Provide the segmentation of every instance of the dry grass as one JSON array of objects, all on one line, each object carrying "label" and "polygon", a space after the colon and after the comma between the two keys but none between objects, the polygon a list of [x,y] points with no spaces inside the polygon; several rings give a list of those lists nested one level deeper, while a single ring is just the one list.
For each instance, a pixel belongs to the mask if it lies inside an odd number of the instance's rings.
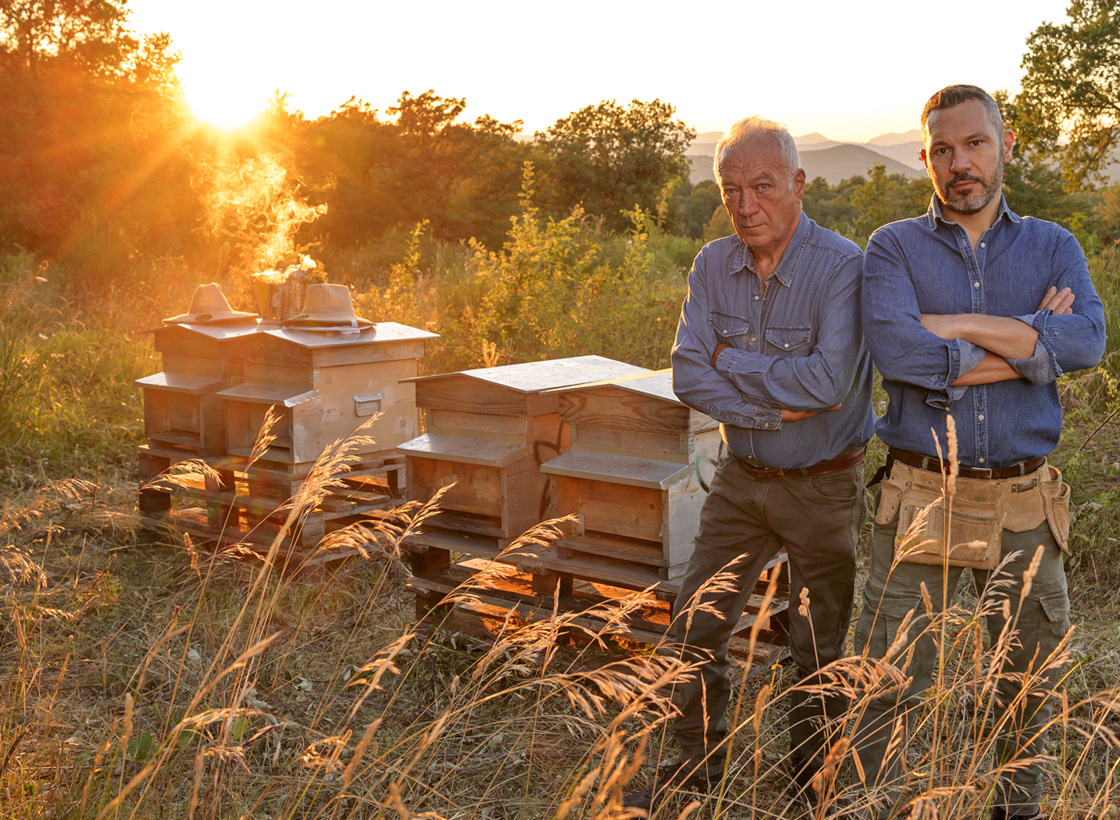
[{"label": "dry grass", "polygon": [[[434,506],[402,508],[394,521],[345,530],[321,546],[356,556],[310,582],[283,575],[273,568],[282,540],[255,566],[221,553],[201,552],[189,539],[165,546],[134,540],[127,498],[81,482],[61,482],[5,508],[1,530],[6,623],[0,657],[7,678],[0,713],[0,789],[5,817],[360,818],[622,818],[621,794],[644,781],[643,767],[671,754],[664,740],[673,709],[662,695],[687,668],[668,653],[607,651],[638,596],[603,607],[603,632],[592,635],[564,614],[526,625],[511,616],[492,642],[481,642],[413,621],[398,543]],[[942,670],[909,741],[908,808],[913,818],[974,816],[986,809],[997,772],[990,741],[1005,715],[992,708],[991,693],[1013,632],[986,649],[982,636],[987,601],[953,604],[926,627],[937,635]],[[1052,783],[1047,806],[1052,818],[1107,817],[1119,798],[1115,626],[1101,623],[1073,632],[1051,663],[1067,667],[1063,700],[1046,749]],[[773,818],[794,816],[783,767],[789,670],[776,666],[741,682],[733,708],[734,746],[724,787],[715,796],[684,795],[665,804],[661,817]],[[865,699],[902,681],[897,657],[878,662],[854,657],[830,667],[827,686],[851,694],[854,718]],[[838,817],[851,774],[850,751],[844,739],[835,747],[821,787],[827,799],[816,817]],[[292,527],[349,462],[343,445],[327,453],[309,492],[292,501],[286,526]],[[525,550],[556,533],[544,524],[511,548]],[[582,648],[558,648],[559,633],[583,632]],[[487,576],[454,594],[467,602]]]},{"label": "dry grass", "polygon": [[[97,480],[49,482],[46,469],[24,462],[0,506],[0,675],[0,818],[353,818],[438,817],[459,820],[621,817],[620,794],[645,783],[649,767],[674,754],[665,738],[672,710],[661,694],[687,668],[645,646],[618,653],[619,623],[640,595],[605,608],[601,634],[592,634],[563,617],[527,624],[511,616],[493,641],[481,642],[414,619],[399,542],[433,507],[408,506],[396,517],[336,532],[320,546],[323,556],[350,555],[348,563],[326,563],[313,578],[284,575],[274,569],[282,539],[264,562],[204,550],[186,538],[164,543],[138,532],[134,485],[110,469]],[[1120,532],[1119,359],[1113,354],[1101,369],[1063,381],[1068,433],[1054,457],[1075,488],[1074,561],[1068,566],[1075,628],[1055,662],[1067,663],[1062,706],[1047,742],[1047,815],[1062,820],[1116,816],[1119,786],[1115,687],[1120,679],[1120,561],[1115,540]],[[982,612],[993,603],[963,597],[928,626],[938,637],[943,671],[909,742],[909,809],[915,818],[982,817],[996,776],[990,739],[1001,718],[988,698],[1010,635],[988,648],[983,640]],[[671,799],[658,817],[794,818],[786,788],[784,722],[792,674],[781,664],[746,677],[740,663],[731,717],[735,732],[727,777],[719,794]],[[830,683],[859,701],[901,679],[894,665],[850,659],[834,666]],[[100,360],[84,354],[86,337],[64,340],[41,310],[27,337],[42,340],[42,362],[60,351],[98,370]],[[307,492],[286,507],[291,528],[347,464],[347,448],[329,452]],[[835,817],[852,775],[850,749],[835,747],[821,817]],[[34,424],[11,451],[30,451],[33,434],[73,450],[87,443]],[[92,389],[83,381],[69,386],[57,406],[93,415],[74,398]],[[111,429],[85,462],[96,463],[110,440],[120,460],[130,458]],[[559,633],[583,632],[580,648],[558,648]],[[549,535],[547,527],[528,535],[522,546]],[[476,590],[463,587],[455,595],[467,601]],[[113,394],[127,395],[132,373]]]}]

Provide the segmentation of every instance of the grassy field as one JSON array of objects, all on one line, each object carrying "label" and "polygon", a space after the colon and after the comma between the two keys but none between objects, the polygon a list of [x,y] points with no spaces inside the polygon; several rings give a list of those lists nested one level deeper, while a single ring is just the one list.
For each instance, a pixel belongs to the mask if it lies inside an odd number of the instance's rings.
[{"label": "grassy field", "polygon": [[[621,791],[641,786],[662,754],[670,708],[660,693],[687,669],[644,646],[619,641],[607,630],[560,650],[553,640],[565,623],[508,624],[491,643],[468,638],[416,620],[394,528],[348,534],[368,547],[366,556],[295,578],[234,552],[210,553],[186,538],[153,539],[137,528],[135,447],[143,438],[136,378],[160,369],[144,331],[188,303],[197,280],[170,260],[95,304],[71,302],[51,272],[26,255],[11,255],[0,266],[0,487],[0,587],[5,615],[0,637],[0,818],[450,818],[477,820],[621,817]],[[533,257],[488,255],[417,241],[378,275],[338,274],[356,286],[360,314],[444,329],[439,370],[518,356],[516,288],[529,276],[561,325],[552,340],[531,339],[533,354],[552,355],[584,321],[584,337],[607,344],[612,333],[631,345],[615,357],[663,367],[669,339],[658,325],[674,322],[684,273],[669,262],[678,251],[655,243],[593,251],[584,225],[573,223],[524,238],[547,249]],[[1047,815],[1057,819],[1120,817],[1120,601],[1120,357],[1115,344],[1100,369],[1063,378],[1066,432],[1053,459],[1074,487],[1074,556],[1068,564],[1075,628],[1056,663],[1068,663],[1063,699],[1047,744]],[[944,647],[943,673],[911,741],[910,809],[914,818],[986,817],[996,769],[989,738],[1002,719],[990,698],[1004,646],[982,646],[984,602],[966,600],[934,624]],[[660,817],[774,818],[799,816],[788,806],[782,731],[791,675],[782,665],[736,671],[735,744],[725,790],[698,802],[688,795],[667,804]],[[892,668],[852,658],[837,669],[832,685],[850,688],[855,706],[898,679]],[[836,747],[819,817],[836,817],[852,771],[844,743]],[[1092,262],[1114,329],[1120,316],[1120,255],[1110,252]],[[586,276],[577,292],[554,274],[560,265],[583,265]],[[572,297],[601,308],[572,319],[559,308]],[[480,326],[493,332],[488,350],[470,346]],[[423,516],[423,510],[402,510],[401,527]],[[643,278],[618,280],[624,268]]]}]

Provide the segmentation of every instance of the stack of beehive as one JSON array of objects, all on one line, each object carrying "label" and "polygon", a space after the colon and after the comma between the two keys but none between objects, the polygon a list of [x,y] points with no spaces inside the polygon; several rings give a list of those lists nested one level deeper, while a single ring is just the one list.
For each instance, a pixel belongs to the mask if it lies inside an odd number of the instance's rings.
[{"label": "stack of beehive", "polygon": [[[294,543],[303,548],[317,541],[327,529],[353,521],[362,514],[394,504],[404,463],[394,448],[418,433],[418,417],[410,377],[415,377],[427,341],[436,335],[394,323],[319,321],[314,313],[289,325],[240,317],[237,323],[212,324],[214,313],[191,312],[154,331],[156,346],[163,356],[163,372],[139,381],[144,390],[147,443],[140,448],[142,518],[149,527],[167,522],[203,538],[267,546],[285,517],[280,508],[299,491],[316,460],[334,441],[347,438],[358,429],[373,442],[353,450],[359,460],[304,523]],[[216,471],[218,478],[162,481],[157,477],[174,463],[200,458]],[[267,447],[255,446],[270,410],[276,417]],[[334,289],[324,295],[338,301],[344,294]],[[345,309],[354,315],[345,292]]]},{"label": "stack of beehive", "polygon": [[[699,470],[709,469],[719,447],[718,423],[682,404],[672,392],[670,371],[652,373],[634,367],[624,374],[611,362],[609,378],[594,380],[588,366],[566,373],[580,378],[567,385],[557,384],[557,363],[547,362],[418,379],[417,403],[428,413],[429,434],[399,448],[407,457],[410,497],[421,501],[455,481],[442,498],[440,514],[404,545],[412,551],[413,576],[410,582],[421,615],[440,603],[444,596],[485,569],[486,589],[471,589],[472,604],[458,606],[453,613],[466,629],[489,609],[492,621],[513,610],[530,617],[549,617],[557,605],[584,626],[602,626],[601,618],[582,614],[605,601],[652,587],[658,599],[631,614],[626,633],[642,640],[657,641],[668,626],[670,607],[691,552],[703,498]],[[507,549],[517,536],[542,520],[571,515],[564,537],[550,544]],[[740,627],[752,624],[762,596],[755,596]],[[776,562],[760,582],[761,588],[778,569]],[[497,570],[489,564],[493,558],[508,566]],[[771,613],[782,611],[785,602],[776,600]]]}]

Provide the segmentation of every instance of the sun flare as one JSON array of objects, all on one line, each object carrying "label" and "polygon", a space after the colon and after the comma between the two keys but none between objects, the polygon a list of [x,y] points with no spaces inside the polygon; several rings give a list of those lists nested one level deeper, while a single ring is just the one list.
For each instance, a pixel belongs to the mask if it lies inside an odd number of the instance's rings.
[{"label": "sun flare", "polygon": [[199,82],[187,83],[185,89],[188,104],[197,121],[208,123],[224,130],[232,130],[247,124],[266,108],[268,102],[256,93],[249,93],[244,87],[237,84],[216,79],[210,82]]}]

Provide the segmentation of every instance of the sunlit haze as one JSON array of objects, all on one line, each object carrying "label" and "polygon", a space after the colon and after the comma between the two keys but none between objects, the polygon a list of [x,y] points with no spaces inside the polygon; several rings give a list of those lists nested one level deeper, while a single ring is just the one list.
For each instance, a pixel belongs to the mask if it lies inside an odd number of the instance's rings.
[{"label": "sunlit haze", "polygon": [[816,131],[836,140],[864,141],[879,134],[916,128],[921,105],[933,90],[956,81],[1017,91],[1027,36],[1041,23],[1065,19],[1066,0],[1023,0],[1014,4],[984,0],[944,7],[886,1],[844,3],[813,1],[789,4],[753,1],[707,5],[574,0],[560,5],[491,0],[479,2],[375,3],[215,0],[175,3],[164,0],[130,0],[133,28],[140,33],[168,32],[182,57],[178,70],[195,113],[220,125],[235,125],[264,108],[275,90],[288,93],[290,106],[316,118],[356,96],[384,113],[404,90],[467,98],[467,117],[489,114],[502,121],[523,120],[526,133],[541,130],[572,111],[603,99],[661,99],[676,105],[678,116],[701,132],[721,130],[738,117],[756,113],[786,123],[795,135]]}]

